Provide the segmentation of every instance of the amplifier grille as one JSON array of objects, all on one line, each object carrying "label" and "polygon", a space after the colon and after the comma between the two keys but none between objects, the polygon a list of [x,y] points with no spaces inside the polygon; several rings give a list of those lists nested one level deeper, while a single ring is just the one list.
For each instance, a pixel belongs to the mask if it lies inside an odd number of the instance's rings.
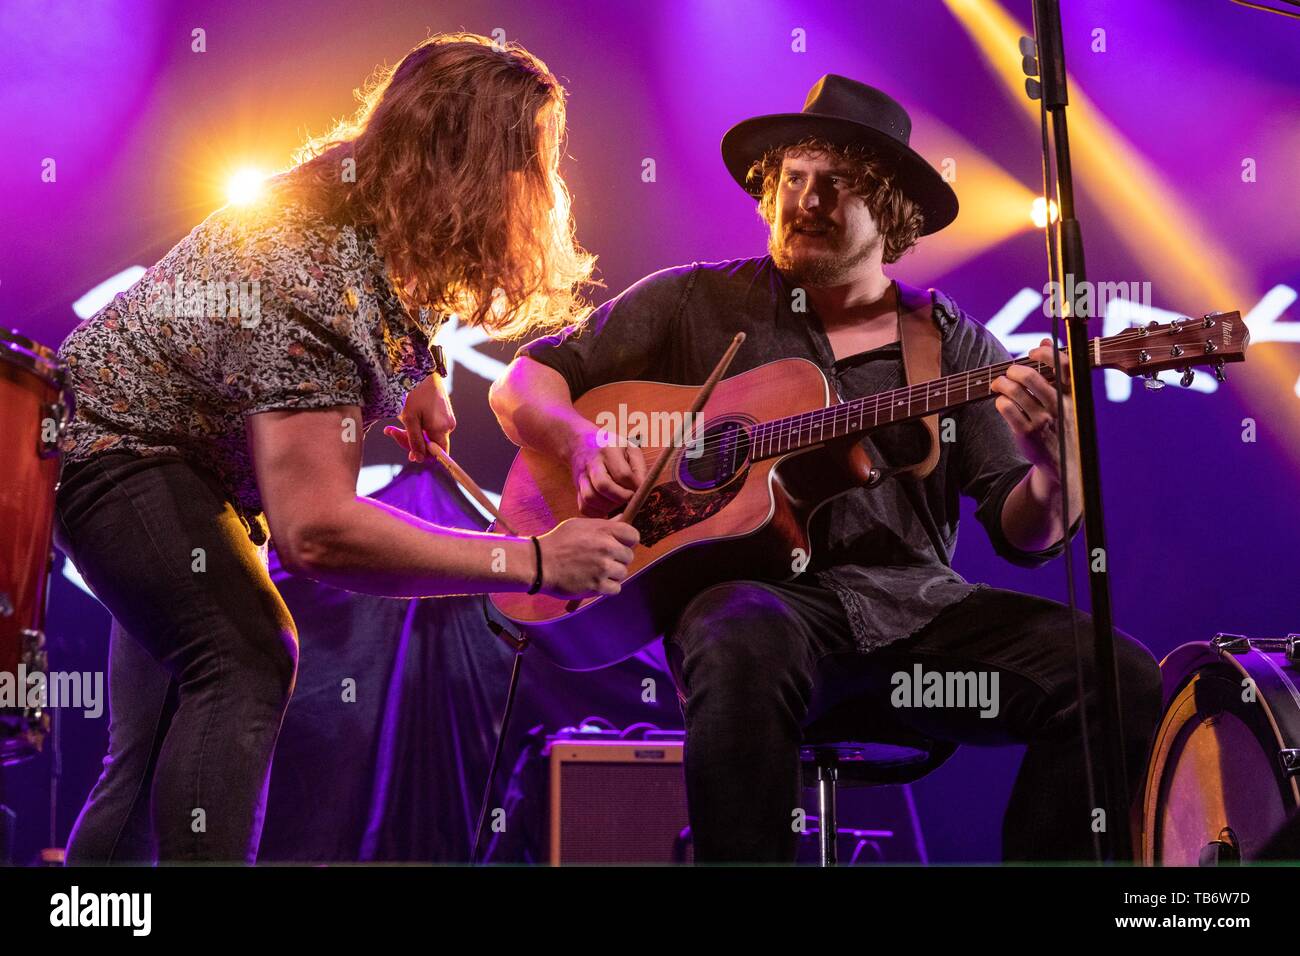
[{"label": "amplifier grille", "polygon": [[673,863],[674,842],[688,823],[681,763],[587,762],[565,762],[560,765],[559,838],[558,857],[562,864],[623,863]]}]

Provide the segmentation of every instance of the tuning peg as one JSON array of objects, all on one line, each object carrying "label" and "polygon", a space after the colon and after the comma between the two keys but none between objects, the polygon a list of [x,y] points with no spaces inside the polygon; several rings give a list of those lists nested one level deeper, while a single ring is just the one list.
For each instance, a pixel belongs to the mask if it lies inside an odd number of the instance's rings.
[{"label": "tuning peg", "polygon": [[[1022,58],[1022,71],[1028,77],[1032,79],[1039,76],[1040,70],[1037,58],[1037,48],[1034,39],[1028,36],[1020,36],[1018,45]],[[1036,81],[1032,86],[1027,81],[1026,90],[1031,99],[1036,99],[1041,92],[1040,85]]]},{"label": "tuning peg", "polygon": [[1189,367],[1182,370],[1182,376],[1180,380],[1181,386],[1185,388],[1190,387],[1194,379],[1195,373],[1194,369]]},{"label": "tuning peg", "polygon": [[1224,368],[1224,359],[1219,359],[1215,364],[1215,376],[1217,381],[1221,383],[1226,382],[1226,374]]},{"label": "tuning peg", "polygon": [[1150,390],[1158,390],[1164,387],[1165,383],[1157,377],[1157,373],[1153,371],[1145,374],[1144,386]]}]

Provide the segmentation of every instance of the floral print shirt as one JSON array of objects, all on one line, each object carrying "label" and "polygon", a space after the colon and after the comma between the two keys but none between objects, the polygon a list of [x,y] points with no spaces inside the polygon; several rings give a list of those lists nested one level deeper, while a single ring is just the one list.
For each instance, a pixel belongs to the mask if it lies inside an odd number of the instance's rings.
[{"label": "floral print shirt", "polygon": [[267,541],[267,533],[246,430],[245,417],[264,411],[356,405],[362,409],[362,427],[400,413],[405,394],[434,370],[429,346],[436,328],[424,315],[414,319],[400,303],[371,229],[330,222],[275,189],[254,207],[223,207],[197,226],[135,284],[69,334],[61,347],[77,402],[76,414],[62,440],[65,462],[78,462],[105,452],[180,456],[216,475],[257,545]]}]

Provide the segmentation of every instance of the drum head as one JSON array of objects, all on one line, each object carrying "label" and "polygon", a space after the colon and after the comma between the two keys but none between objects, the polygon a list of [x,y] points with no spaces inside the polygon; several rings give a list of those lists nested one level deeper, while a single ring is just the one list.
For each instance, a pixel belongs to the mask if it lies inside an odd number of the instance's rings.
[{"label": "drum head", "polygon": [[1201,665],[1170,701],[1156,739],[1148,777],[1144,810],[1144,862],[1149,864],[1192,866],[1252,859],[1296,807],[1296,787],[1281,768],[1277,755],[1283,746],[1260,700],[1243,700],[1243,673],[1223,662]]}]

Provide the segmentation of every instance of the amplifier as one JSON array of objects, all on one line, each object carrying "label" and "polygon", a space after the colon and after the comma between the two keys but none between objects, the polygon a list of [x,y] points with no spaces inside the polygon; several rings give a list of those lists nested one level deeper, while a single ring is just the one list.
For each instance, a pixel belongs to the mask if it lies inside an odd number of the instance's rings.
[{"label": "amplifier", "polygon": [[682,761],[683,743],[680,734],[665,733],[663,738],[628,740],[576,740],[550,737],[544,755],[548,759],[550,796],[549,860],[551,864],[663,864],[690,861],[690,853],[684,835],[688,825]]},{"label": "amplifier", "polygon": [[[552,864],[664,864],[692,862],[693,850],[689,832],[683,767],[684,735],[679,731],[652,730],[642,739],[624,739],[617,731],[564,732],[547,737],[541,760],[549,777],[549,823],[547,860]],[[909,785],[839,788],[839,855],[844,864],[927,862],[924,843]],[[805,788],[802,801],[809,814],[808,827],[799,840],[798,862],[817,862],[816,794]]]}]

